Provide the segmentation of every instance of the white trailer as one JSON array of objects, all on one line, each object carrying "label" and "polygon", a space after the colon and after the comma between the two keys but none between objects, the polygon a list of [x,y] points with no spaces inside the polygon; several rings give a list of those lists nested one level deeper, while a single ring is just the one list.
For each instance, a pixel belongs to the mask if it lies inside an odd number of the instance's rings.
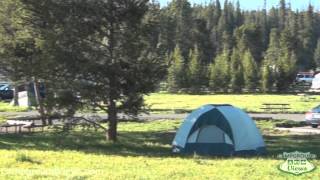
[{"label": "white trailer", "polygon": [[313,92],[320,92],[320,73],[319,73],[315,75],[312,81],[312,85],[310,90],[308,91]]}]

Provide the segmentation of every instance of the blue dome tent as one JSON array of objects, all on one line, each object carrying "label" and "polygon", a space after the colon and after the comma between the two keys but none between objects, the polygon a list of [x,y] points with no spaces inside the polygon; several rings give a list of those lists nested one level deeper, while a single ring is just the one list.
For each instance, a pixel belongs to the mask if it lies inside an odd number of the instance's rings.
[{"label": "blue dome tent", "polygon": [[265,153],[265,145],[262,137],[253,120],[242,110],[231,105],[205,105],[194,111],[186,118],[177,133],[173,142],[173,152],[185,154],[194,153],[201,155],[222,155],[226,156],[235,155],[259,155]]}]

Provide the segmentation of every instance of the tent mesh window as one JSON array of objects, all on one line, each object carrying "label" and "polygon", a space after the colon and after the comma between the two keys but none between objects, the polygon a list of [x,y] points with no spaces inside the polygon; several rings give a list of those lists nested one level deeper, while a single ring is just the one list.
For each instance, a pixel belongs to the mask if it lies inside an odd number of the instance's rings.
[{"label": "tent mesh window", "polygon": [[222,143],[233,144],[229,136],[222,130],[216,126],[214,125],[207,125],[198,129],[190,135],[188,139],[188,143]]}]

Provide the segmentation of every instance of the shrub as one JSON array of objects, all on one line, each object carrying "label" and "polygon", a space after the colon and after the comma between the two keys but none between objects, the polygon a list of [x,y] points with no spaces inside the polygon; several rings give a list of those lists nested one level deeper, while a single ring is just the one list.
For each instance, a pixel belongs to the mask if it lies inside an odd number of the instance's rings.
[{"label": "shrub", "polygon": [[17,152],[16,158],[15,158],[17,162],[24,162],[35,163],[39,163],[39,162],[34,160],[29,156],[25,153],[23,152]]},{"label": "shrub", "polygon": [[291,127],[302,127],[307,125],[306,122],[302,121],[296,121],[288,120],[286,121],[285,121],[278,123],[275,124],[276,127],[293,128]]}]

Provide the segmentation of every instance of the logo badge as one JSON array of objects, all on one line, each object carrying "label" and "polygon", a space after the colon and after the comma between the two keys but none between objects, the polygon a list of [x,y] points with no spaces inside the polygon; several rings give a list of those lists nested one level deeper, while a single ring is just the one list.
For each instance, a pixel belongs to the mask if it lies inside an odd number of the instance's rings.
[{"label": "logo badge", "polygon": [[285,159],[286,159],[286,161],[278,166],[279,169],[284,172],[289,173],[296,175],[300,175],[304,173],[307,173],[313,171],[316,167],[307,159],[315,159],[316,157],[316,155],[309,153],[305,153],[296,151],[289,153],[285,152],[282,154],[278,155],[278,158]]}]

